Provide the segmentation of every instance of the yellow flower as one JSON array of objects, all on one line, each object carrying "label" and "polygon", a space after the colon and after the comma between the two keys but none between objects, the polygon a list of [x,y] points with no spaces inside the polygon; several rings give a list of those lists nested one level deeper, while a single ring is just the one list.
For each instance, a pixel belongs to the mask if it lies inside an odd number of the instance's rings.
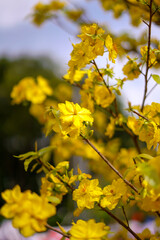
[{"label": "yellow flower", "polygon": [[69,100],[67,101],[71,100],[72,96],[72,90],[71,86],[67,85],[69,84],[62,83],[61,84],[57,84],[59,85],[55,88],[54,95],[58,100],[58,101],[63,102],[65,102],[65,100]]},{"label": "yellow flower", "polygon": [[57,10],[61,10],[66,4],[65,2],[62,2],[58,0],[54,0],[50,2],[49,6],[50,10],[57,11]]},{"label": "yellow flower", "polygon": [[106,239],[107,235],[109,231],[109,227],[108,227],[103,223],[96,223],[94,219],[90,219],[89,221],[78,220],[77,223],[73,223],[73,225],[70,230],[71,237],[69,238],[72,240],[99,240]]},{"label": "yellow flower", "polygon": [[[155,65],[157,63],[156,58],[156,56],[155,49],[151,49],[150,47],[149,56],[149,66]],[[141,46],[140,52],[142,56],[142,61],[143,59],[146,63],[147,60],[148,48],[147,46],[143,46],[142,48]]]},{"label": "yellow flower", "polygon": [[39,86],[35,85],[34,87],[30,88],[27,89],[26,94],[26,100],[32,102],[34,104],[40,104],[44,102],[46,98],[46,96],[44,92],[43,92]]},{"label": "yellow flower", "polygon": [[31,193],[29,190],[22,193],[20,188],[17,184],[13,189],[14,190],[7,190],[2,193],[2,197],[6,202],[6,203],[1,209],[1,213],[4,217],[9,218],[13,218],[13,219],[12,223],[15,228],[19,228],[20,232],[26,237],[28,237],[32,235],[36,232],[41,232],[46,230],[46,227],[47,219],[52,216],[56,214],[56,210],[55,206],[49,203],[48,202],[47,198],[43,197],[44,196],[39,196],[35,193]]},{"label": "yellow flower", "polygon": [[111,59],[114,64],[115,62],[116,57],[117,59],[117,52],[116,47],[113,42],[112,38],[111,38],[109,34],[106,38],[105,42],[105,46],[106,46],[109,52],[109,59],[111,62]]},{"label": "yellow flower", "polygon": [[48,198],[48,201],[52,202],[55,205],[59,204],[62,200],[63,197],[68,191],[64,184],[56,177],[52,174],[50,173],[46,175],[46,177],[41,178],[41,182],[42,182],[40,193],[41,191],[41,195]]},{"label": "yellow flower", "polygon": [[91,94],[84,92],[86,91],[81,90],[80,92],[81,96],[81,106],[86,108],[90,110],[92,114],[94,111],[94,100],[92,98]]},{"label": "yellow flower", "polygon": [[66,11],[66,13],[67,17],[74,21],[76,21],[80,18],[83,13],[83,10],[79,9],[77,10],[70,10]]},{"label": "yellow flower", "polygon": [[138,119],[137,119],[133,117],[128,117],[128,121],[127,124],[130,129],[137,135],[138,135],[140,140],[146,142],[148,150],[149,148],[150,150],[152,146],[155,149],[160,142],[160,130],[159,126],[160,120],[159,116],[160,110],[160,104],[158,103],[153,103],[144,107],[143,112],[143,113],[140,112],[143,116],[147,118],[148,119],[143,119],[145,118],[141,117]]},{"label": "yellow flower", "polygon": [[28,89],[30,89],[34,88],[36,84],[35,85],[34,78],[30,77],[25,77],[27,78],[22,79],[18,84],[13,87],[11,94],[11,98],[13,99],[12,102],[14,104],[18,104],[26,100],[26,91],[27,93]]},{"label": "yellow flower", "polygon": [[132,59],[129,58],[129,61],[124,65],[123,70],[122,68],[124,74],[128,77],[129,80],[132,80],[139,77],[140,73],[139,65]]},{"label": "yellow flower", "polygon": [[58,106],[60,113],[61,128],[62,134],[66,135],[70,135],[72,137],[77,137],[80,133],[81,129],[83,128],[83,124],[84,122],[92,124],[93,120],[92,116],[91,118],[91,113],[88,109],[84,108],[81,108],[77,103],[75,104],[71,102],[65,101],[67,102],[58,104]]},{"label": "yellow flower", "polygon": [[95,88],[94,93],[94,97],[97,104],[102,106],[104,108],[108,107],[114,100],[115,99],[115,95],[104,86],[98,86],[98,84]]},{"label": "yellow flower", "polygon": [[45,77],[39,76],[37,78],[38,86],[45,95],[50,96],[51,96],[53,92],[52,89],[48,84],[47,79],[43,78]]},{"label": "yellow flower", "polygon": [[78,70],[84,67],[92,60],[96,57],[96,56],[93,50],[95,48],[89,45],[89,41],[84,41],[86,42],[81,42],[75,45],[73,43],[73,51],[71,53],[71,59],[68,63],[68,67],[69,66],[72,74],[72,71],[74,74],[75,70]]},{"label": "yellow flower", "polygon": [[105,208],[106,207],[111,210],[115,208],[116,207],[118,203],[120,198],[124,195],[125,195],[125,194],[127,190],[126,184],[124,183],[122,179],[117,179],[119,180],[113,180],[112,184],[105,187],[103,190],[104,197],[102,198],[101,203],[100,201],[101,206]]},{"label": "yellow flower", "polygon": [[82,34],[77,36],[83,40],[80,43],[73,45],[73,50],[71,53],[71,59],[68,63],[69,68],[68,73],[69,75],[65,76],[73,82],[74,76],[76,71],[81,69],[83,68],[99,55],[101,55],[102,56],[104,52],[104,41],[102,37],[104,31],[101,27],[100,29],[97,24],[94,24],[90,25],[84,25],[81,30],[82,32]]},{"label": "yellow flower", "polygon": [[107,126],[105,134],[107,136],[110,138],[112,138],[114,134],[115,130],[115,127],[116,119],[112,117],[110,117],[110,122]]},{"label": "yellow flower", "polygon": [[12,103],[14,104],[18,104],[26,100],[31,102],[34,104],[39,104],[43,103],[48,95],[52,95],[52,90],[48,84],[46,79],[38,75],[37,80],[38,83],[35,82],[34,78],[30,77],[27,77],[21,80],[17,85],[13,87],[13,89],[11,93]]},{"label": "yellow flower", "polygon": [[71,72],[69,70],[68,73],[63,76],[63,78],[71,83],[76,82],[82,81],[81,80],[87,72],[88,71],[82,70],[76,70],[73,75],[69,73]]},{"label": "yellow flower", "polygon": [[58,1],[60,0],[54,0],[52,1],[48,4],[44,4],[40,2],[37,3],[34,7],[33,19],[32,21],[39,26],[46,20],[47,20],[53,17],[53,11],[57,11],[63,9],[63,8],[65,5],[65,3],[63,2]]},{"label": "yellow flower", "polygon": [[104,51],[104,41],[102,37],[103,37],[104,31],[103,29],[99,27],[96,23],[94,23],[90,25],[86,25],[82,26],[81,31],[82,33],[79,35],[77,36],[81,38],[83,42],[89,42],[89,45],[93,47],[93,51],[95,54],[95,56],[102,55],[103,55]]},{"label": "yellow flower", "polygon": [[[152,235],[149,229],[147,228],[145,229],[144,229],[142,233],[141,233],[137,235],[141,238],[140,239],[144,240],[148,239],[152,240],[152,238],[154,240],[154,239],[154,238],[153,238],[151,237],[155,235]],[[157,240],[160,238],[155,238],[155,239],[157,239]]]},{"label": "yellow flower", "polygon": [[85,179],[83,179],[79,185],[78,189],[74,190],[73,193],[73,200],[77,201],[77,204],[78,208],[85,208],[85,207],[89,209],[94,208],[94,204],[95,202],[99,202],[100,197],[102,194],[102,189],[99,187],[98,186],[99,182],[98,179],[91,180]]}]

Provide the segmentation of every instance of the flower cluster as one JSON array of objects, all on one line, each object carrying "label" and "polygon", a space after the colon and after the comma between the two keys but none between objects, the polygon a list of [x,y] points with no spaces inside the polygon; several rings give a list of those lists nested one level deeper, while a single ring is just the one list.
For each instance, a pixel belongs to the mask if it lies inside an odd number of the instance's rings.
[{"label": "flower cluster", "polygon": [[95,202],[99,202],[100,198],[100,197],[102,194],[102,190],[99,186],[98,188],[99,183],[98,179],[91,180],[85,179],[80,182],[78,189],[74,190],[73,195],[73,200],[77,201],[77,204],[78,208],[82,209],[86,207],[86,208],[90,209],[95,207],[94,206]]},{"label": "flower cluster", "polygon": [[56,210],[55,206],[49,203],[48,202],[47,198],[43,197],[44,196],[39,196],[35,193],[31,193],[30,189],[22,193],[20,188],[17,184],[13,189],[14,190],[7,190],[2,193],[2,197],[6,202],[6,203],[1,209],[1,213],[4,217],[9,218],[13,218],[12,223],[15,228],[19,228],[20,232],[26,237],[28,237],[32,235],[36,232],[42,232],[46,230],[46,225],[48,218],[56,214]]},{"label": "flower cluster", "polygon": [[99,240],[106,239],[107,235],[108,235],[109,231],[110,228],[103,223],[96,223],[94,219],[90,219],[89,221],[78,220],[75,224],[74,222],[73,225],[69,231],[71,235],[70,239],[73,240],[80,240],[78,239],[85,240],[93,240],[91,239]]},{"label": "flower cluster", "polygon": [[160,104],[158,103],[154,103],[154,102],[150,105],[146,105],[142,113],[139,109],[138,107],[138,113],[142,114],[141,115],[138,120],[134,117],[129,117],[128,120],[128,126],[134,133],[134,134],[138,135],[140,140],[146,142],[147,144],[147,148],[150,149],[151,147],[156,148],[158,144],[159,146],[160,140],[160,127],[159,129],[160,119],[159,115],[160,111]]},{"label": "flower cluster", "polygon": [[34,79],[35,78],[29,77],[27,77],[21,80],[18,84],[14,86],[12,91],[11,93],[12,103],[14,104],[18,104],[24,101],[28,101],[33,103],[36,104],[40,104],[45,101],[46,97],[52,95],[52,89],[48,84],[46,79],[41,76],[38,76],[37,79],[37,84]]},{"label": "flower cluster", "polygon": [[71,102],[65,101],[67,102],[58,104],[58,112],[54,113],[55,119],[53,119],[53,123],[52,128],[55,132],[61,133],[64,137],[69,136],[73,138],[76,138],[85,130],[86,126],[86,125],[94,123],[93,122],[93,116],[92,118],[91,113],[88,109],[84,108],[81,108],[79,104]]}]

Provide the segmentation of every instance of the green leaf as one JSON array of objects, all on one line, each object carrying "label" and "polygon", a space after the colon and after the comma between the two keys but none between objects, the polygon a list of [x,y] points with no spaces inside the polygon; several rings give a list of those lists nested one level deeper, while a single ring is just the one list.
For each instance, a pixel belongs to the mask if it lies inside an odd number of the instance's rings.
[{"label": "green leaf", "polygon": [[154,168],[147,162],[142,162],[144,163],[139,163],[137,164],[139,172],[143,175],[145,179],[152,187],[156,187],[159,183],[160,179],[158,174]]},{"label": "green leaf", "polygon": [[136,157],[146,159],[147,160],[151,160],[153,157],[151,155],[147,154],[140,154]]},{"label": "green leaf", "polygon": [[33,157],[26,159],[24,162],[24,167],[25,171],[27,171],[30,163],[37,158],[34,157]]},{"label": "green leaf", "polygon": [[46,153],[54,149],[56,147],[51,146],[43,148],[38,151],[38,155],[41,157]]},{"label": "green leaf", "polygon": [[59,204],[61,202],[59,198],[54,196],[49,196],[48,198],[49,202],[56,204]]},{"label": "green leaf", "polygon": [[33,152],[28,152],[24,154],[21,154],[17,156],[14,155],[14,157],[19,158],[19,160],[24,160],[32,156],[38,155],[36,154],[38,153],[31,151]]},{"label": "green leaf", "polygon": [[158,84],[160,84],[160,76],[155,74],[153,74],[152,77],[154,81]]},{"label": "green leaf", "polygon": [[38,163],[36,163],[32,166],[31,171],[32,173],[38,165]]}]

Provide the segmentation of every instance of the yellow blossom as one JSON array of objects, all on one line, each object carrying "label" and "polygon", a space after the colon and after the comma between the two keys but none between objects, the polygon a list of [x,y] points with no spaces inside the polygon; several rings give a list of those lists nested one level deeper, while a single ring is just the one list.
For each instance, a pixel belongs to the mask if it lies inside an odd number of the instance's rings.
[{"label": "yellow blossom", "polygon": [[58,100],[58,101],[62,102],[66,102],[64,101],[66,100],[70,101],[72,97],[72,90],[71,86],[68,85],[64,83],[59,83],[61,84],[57,84],[59,85],[55,88],[54,95]]},{"label": "yellow blossom", "polygon": [[[149,66],[155,65],[157,63],[156,58],[156,56],[155,49],[151,49],[150,47],[149,56]],[[146,46],[142,46],[144,47],[141,47],[140,51],[142,56],[142,61],[143,59],[146,63],[147,61],[148,47]]]},{"label": "yellow blossom", "polygon": [[110,138],[112,138],[114,134],[115,130],[115,127],[116,119],[112,117],[110,117],[110,122],[107,126],[105,134],[107,136]]},{"label": "yellow blossom", "polygon": [[71,83],[76,82],[82,81],[80,80],[84,77],[83,76],[88,72],[84,70],[76,70],[72,76],[70,73],[70,71],[68,71],[68,73],[63,76],[63,78]]},{"label": "yellow blossom", "polygon": [[11,93],[12,103],[14,104],[18,104],[26,100],[31,102],[34,104],[40,104],[44,102],[47,96],[53,95],[52,94],[52,90],[48,84],[46,79],[41,76],[39,76],[38,75],[37,80],[38,83],[35,82],[34,78],[31,77],[27,77],[21,80],[18,84],[14,86],[12,91]]},{"label": "yellow blossom", "polygon": [[82,90],[81,92],[80,90],[81,98],[81,103],[82,101],[81,106],[86,108],[90,110],[91,113],[95,112],[94,111],[94,101],[91,95],[92,94],[86,93],[86,92]]},{"label": "yellow blossom", "polygon": [[26,91],[27,93],[28,89],[31,89],[35,87],[35,85],[34,78],[30,77],[25,77],[27,78],[22,79],[18,84],[14,86],[11,93],[12,103],[14,104],[18,104],[26,100]]},{"label": "yellow blossom", "polygon": [[65,2],[62,2],[58,0],[54,0],[50,2],[49,5],[50,10],[54,10],[55,11],[60,10],[66,5]]},{"label": "yellow blossom", "polygon": [[41,2],[39,2],[35,5],[33,11],[34,9],[33,16],[33,21],[32,19],[33,23],[34,23],[39,26],[46,20],[47,20],[53,17],[53,12],[56,11],[63,9],[63,8],[65,5],[65,3],[63,2],[58,1],[60,0],[54,0],[49,3],[50,4],[45,4]]},{"label": "yellow blossom", "polygon": [[132,59],[129,58],[129,61],[124,65],[123,70],[122,68],[124,74],[128,77],[129,80],[132,80],[139,77],[140,73],[139,65]]},{"label": "yellow blossom", "polygon": [[[96,56],[93,50],[95,48],[89,45],[89,41],[84,41],[86,42],[81,42],[75,45],[73,43],[73,51],[71,53],[71,59],[68,63],[68,65],[70,68],[70,74],[76,74],[75,73],[75,71],[80,69],[84,67],[92,60],[96,57]],[[68,76],[70,77],[72,75]]]},{"label": "yellow blossom", "polygon": [[95,56],[102,55],[103,55],[104,51],[104,41],[102,37],[105,31],[96,24],[94,23],[90,25],[86,25],[82,26],[81,31],[82,33],[79,35],[77,36],[81,38],[83,42],[89,42],[89,45],[93,47],[93,51],[95,55]]},{"label": "yellow blossom", "polygon": [[153,236],[148,228],[147,228],[145,229],[144,229],[142,233],[141,233],[137,235],[141,238],[140,239],[144,240],[148,239],[152,240],[156,239],[154,240],[158,239],[156,240],[160,239],[160,238],[154,238],[153,239],[154,235]]},{"label": "yellow blossom", "polygon": [[100,187],[98,187],[99,183],[98,179],[91,180],[85,179],[83,179],[80,183],[78,189],[74,190],[73,193],[73,200],[77,201],[77,204],[78,208],[85,208],[85,207],[89,209],[94,208],[94,204],[95,202],[99,202],[100,196],[102,195],[102,191]]},{"label": "yellow blossom", "polygon": [[68,191],[64,184],[56,177],[52,174],[50,173],[46,175],[46,177],[41,178],[42,186],[41,184],[41,189],[40,191],[42,196],[47,197],[49,201],[55,205],[59,204],[62,200],[63,197]]},{"label": "yellow blossom", "polygon": [[76,21],[80,18],[83,13],[83,10],[79,9],[77,10],[69,10],[65,12],[68,18],[69,18],[74,21]]},{"label": "yellow blossom", "polygon": [[1,209],[1,213],[4,217],[9,218],[13,218],[12,223],[14,227],[19,229],[22,235],[26,237],[28,237],[32,235],[36,232],[41,232],[46,230],[47,219],[52,216],[56,214],[56,210],[55,206],[49,203],[48,202],[47,198],[43,197],[44,196],[39,196],[35,193],[31,193],[30,189],[22,193],[20,188],[17,184],[13,189],[14,190],[7,190],[2,193],[2,197],[6,202],[6,203]]},{"label": "yellow blossom", "polygon": [[108,107],[114,100],[115,99],[115,95],[113,94],[111,90],[110,91],[104,86],[97,86],[99,85],[95,86],[94,95],[95,100],[97,104],[102,106],[104,108]]},{"label": "yellow blossom", "polygon": [[160,110],[159,108],[160,104],[158,102],[157,104],[153,103],[150,105],[148,105],[144,107],[143,113],[139,113],[143,115],[147,118],[145,120],[142,116],[138,119],[137,119],[133,117],[128,117],[128,121],[127,124],[130,129],[134,132],[134,134],[138,135],[140,140],[143,141],[145,141],[147,145],[147,148],[150,149],[151,147],[156,148],[157,146],[160,142],[160,130],[159,125],[160,121],[159,114]]},{"label": "yellow blossom", "polygon": [[73,225],[69,231],[71,235],[70,239],[73,240],[99,240],[106,239],[107,235],[109,232],[109,227],[106,226],[103,222],[99,223],[96,223],[94,219],[91,219],[87,221],[79,220],[78,219],[77,223],[73,223]]},{"label": "yellow blossom", "polygon": [[103,189],[103,194],[104,196],[100,202],[101,206],[105,208],[106,207],[111,210],[115,208],[116,207],[118,203],[120,198],[124,195],[125,195],[125,194],[127,190],[126,184],[124,183],[122,179],[117,179],[119,180],[113,180],[112,184],[107,186]]},{"label": "yellow blossom", "polygon": [[[57,130],[58,131],[61,131],[63,135],[68,135],[72,137],[76,137],[80,134],[81,128],[82,130],[84,126],[83,123],[86,122],[92,124],[93,120],[92,116],[91,118],[91,113],[88,109],[84,108],[81,108],[77,103],[75,104],[71,102],[65,101],[67,102],[58,104],[59,112],[60,110],[60,115],[59,117],[61,126]],[[56,130],[55,128],[54,129]]]},{"label": "yellow blossom", "polygon": [[39,76],[37,78],[38,86],[45,95],[50,96],[51,96],[53,92],[52,89],[48,84],[47,79],[43,78],[45,77]]},{"label": "yellow blossom", "polygon": [[115,62],[116,57],[117,59],[117,52],[115,44],[114,44],[112,39],[110,35],[109,34],[106,38],[105,42],[105,46],[106,46],[109,52],[109,59],[111,62],[111,59],[114,64]]}]

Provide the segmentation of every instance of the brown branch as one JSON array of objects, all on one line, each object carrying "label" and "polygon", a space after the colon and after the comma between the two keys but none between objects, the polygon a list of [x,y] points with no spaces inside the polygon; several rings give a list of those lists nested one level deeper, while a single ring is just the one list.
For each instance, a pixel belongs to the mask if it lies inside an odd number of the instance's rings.
[{"label": "brown branch", "polygon": [[93,61],[90,62],[95,66],[95,67],[98,73],[102,79],[110,94],[111,94],[111,90],[110,90],[108,85],[106,84],[105,79],[104,79],[102,74],[99,69],[94,59]]},{"label": "brown branch", "polygon": [[123,123],[122,125],[123,129],[127,132],[125,133],[128,133],[132,139],[135,146],[139,154],[141,153],[141,150],[138,143],[137,136],[133,134],[130,130],[131,129],[128,129]]},{"label": "brown branch", "polygon": [[129,227],[129,223],[125,210],[123,205],[122,207],[122,211],[124,215],[128,228]]},{"label": "brown branch", "polygon": [[137,193],[139,194],[139,193],[136,187],[130,183],[130,182],[123,178],[122,174],[116,169],[104,155],[89,141],[91,140],[86,139],[81,133],[81,136],[85,142],[89,144],[97,153],[107,164],[123,181],[131,188]]},{"label": "brown branch", "polygon": [[149,28],[149,24],[144,20],[142,20],[144,24],[146,24]]},{"label": "brown branch", "polygon": [[97,205],[111,217],[115,220],[129,232],[138,240],[141,240],[141,238],[128,226],[122,221],[112,213],[108,210],[105,208],[104,208],[99,204]]},{"label": "brown branch", "polygon": [[152,16],[153,16],[152,13],[152,4],[153,0],[150,0],[150,4],[149,6],[150,12],[150,16],[148,26],[149,30],[148,35],[148,44],[147,59],[146,65],[145,80],[145,86],[143,99],[141,109],[142,112],[143,110],[147,94],[148,80],[149,63],[150,53],[151,37],[151,32]]},{"label": "brown branch", "polygon": [[147,121],[149,121],[149,119],[139,113],[134,110],[131,109],[131,111],[140,117],[146,120]]},{"label": "brown branch", "polygon": [[[71,189],[72,193],[74,190],[74,188],[66,182],[64,182],[62,178],[57,174],[56,173],[56,177],[65,185],[70,189]],[[39,158],[37,160],[39,164],[40,164],[48,170],[46,171],[51,171],[52,170],[49,166],[45,165]]]},{"label": "brown branch", "polygon": [[150,90],[147,94],[146,97],[147,99],[148,96],[154,89],[158,84],[156,83]]},{"label": "brown branch", "polygon": [[66,234],[53,227],[48,224],[46,224],[46,227],[51,230],[58,233],[67,238],[70,238],[70,235],[66,233]]},{"label": "brown branch", "polygon": [[66,182],[64,181],[63,180],[58,174],[58,176],[56,175],[57,178],[65,185],[69,188],[70,188],[72,192],[75,190],[74,187],[73,187]]}]

